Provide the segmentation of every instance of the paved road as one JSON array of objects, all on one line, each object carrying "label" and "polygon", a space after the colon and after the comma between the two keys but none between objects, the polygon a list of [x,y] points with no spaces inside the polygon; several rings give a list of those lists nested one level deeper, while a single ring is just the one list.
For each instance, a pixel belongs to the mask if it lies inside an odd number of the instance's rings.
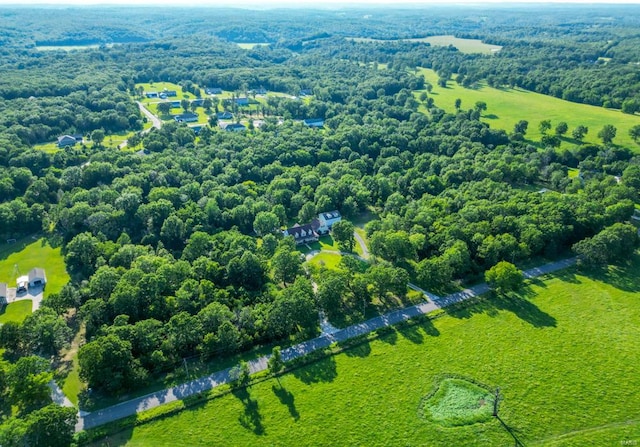
[{"label": "paved road", "polygon": [[[369,333],[377,329],[396,324],[487,292],[490,288],[485,284],[479,284],[472,287],[445,297],[441,297],[425,292],[432,300],[428,302],[393,311],[389,313],[343,329],[331,334],[324,334],[318,337],[282,350],[282,360],[289,361],[327,347],[333,343],[343,341]],[[156,392],[90,413],[81,412],[76,430],[88,429],[156,407],[162,404],[185,398],[209,390],[232,380],[230,376],[230,367],[209,376],[191,381],[187,383]],[[576,259],[572,258],[530,269],[524,272],[525,278],[534,278],[541,275],[563,269],[575,264]],[[264,356],[249,362],[250,371],[254,373],[266,370],[268,356]]]},{"label": "paved road", "polygon": [[[136,101],[141,112],[151,120],[153,125],[149,128],[145,129],[139,133],[144,134],[150,132],[151,128],[156,128],[160,129],[162,125],[162,121],[160,120],[152,113],[140,102]],[[118,149],[122,149],[126,147],[128,143],[128,140],[124,140],[121,144],[118,145]]]},{"label": "paved road", "polygon": [[362,258],[368,259],[370,256],[370,254],[365,242],[361,236],[356,232],[354,230],[354,237],[356,241],[360,246],[362,251]]},{"label": "paved road", "polygon": [[[151,120],[152,123],[154,128],[160,129],[162,126],[162,121],[159,119],[144,106],[141,102],[137,101],[137,103],[142,113],[147,116],[147,118]],[[149,131],[149,129],[146,130],[145,133]]]}]

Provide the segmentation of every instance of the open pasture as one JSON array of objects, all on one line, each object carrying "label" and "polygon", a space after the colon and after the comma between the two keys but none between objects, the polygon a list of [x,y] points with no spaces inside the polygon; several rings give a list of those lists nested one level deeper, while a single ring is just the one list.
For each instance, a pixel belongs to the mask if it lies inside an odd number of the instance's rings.
[{"label": "open pasture", "polygon": [[640,146],[629,137],[628,132],[632,126],[640,124],[640,116],[624,114],[620,111],[571,102],[517,88],[513,89],[498,89],[490,87],[483,83],[477,88],[471,89],[460,86],[453,80],[448,82],[446,89],[437,85],[438,75],[430,69],[420,69],[420,72],[433,87],[431,95],[434,99],[435,105],[449,112],[455,112],[455,99],[461,99],[461,107],[464,111],[473,107],[477,101],[484,101],[487,105],[487,110],[483,112],[482,120],[492,127],[512,132],[515,124],[521,120],[527,120],[529,124],[525,139],[540,142],[541,134],[538,128],[540,121],[547,119],[551,120],[552,128],[547,134],[553,134],[556,125],[563,121],[568,124],[569,130],[563,138],[562,147],[568,147],[579,142],[571,139],[571,132],[578,125],[588,126],[589,131],[584,140],[586,142],[601,143],[597,135],[605,124],[612,124],[617,128],[617,134],[613,141],[614,144],[627,147],[637,152],[640,151]]}]

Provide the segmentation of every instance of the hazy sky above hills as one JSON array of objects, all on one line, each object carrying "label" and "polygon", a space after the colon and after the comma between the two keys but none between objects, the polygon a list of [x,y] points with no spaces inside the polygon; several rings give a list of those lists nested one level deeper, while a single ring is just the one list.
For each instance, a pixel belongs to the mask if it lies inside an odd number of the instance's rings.
[{"label": "hazy sky above hills", "polygon": [[397,1],[389,0],[324,0],[320,3],[316,0],[182,0],[178,1],[174,0],[0,0],[0,5],[63,5],[120,5],[171,6],[177,7],[190,6],[214,6],[257,7],[262,8],[283,6],[292,7],[342,7],[352,5],[388,5],[392,6],[407,5],[441,5],[474,4],[480,5],[489,3],[496,4],[521,3],[589,3],[612,4],[616,3],[639,4],[640,0],[616,0],[612,1],[602,0],[539,0],[535,2],[528,0],[512,0],[508,1],[500,0],[455,0],[451,1],[443,0],[401,0]]}]

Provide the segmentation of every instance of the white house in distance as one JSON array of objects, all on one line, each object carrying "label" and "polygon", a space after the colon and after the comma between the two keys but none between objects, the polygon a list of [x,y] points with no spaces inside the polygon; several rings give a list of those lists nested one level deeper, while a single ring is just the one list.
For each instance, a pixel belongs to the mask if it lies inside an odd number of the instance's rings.
[{"label": "white house in distance", "polygon": [[335,223],[341,221],[341,215],[339,211],[335,210],[334,211],[319,213],[318,218],[320,224],[318,232],[322,234],[327,234]]},{"label": "white house in distance", "polygon": [[46,275],[44,269],[40,268],[34,268],[29,271],[28,277],[28,283],[29,287],[44,287],[46,283]]}]

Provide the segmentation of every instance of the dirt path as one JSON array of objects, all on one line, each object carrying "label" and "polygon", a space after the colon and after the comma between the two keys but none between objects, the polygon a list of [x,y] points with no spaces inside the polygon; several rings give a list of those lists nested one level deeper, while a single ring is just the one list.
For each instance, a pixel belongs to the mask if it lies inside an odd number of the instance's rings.
[{"label": "dirt path", "polygon": [[[489,290],[487,284],[479,284],[468,289],[443,297],[433,295],[433,300],[428,302],[393,311],[358,324],[352,325],[333,333],[324,334],[318,337],[282,350],[283,361],[289,361],[327,347],[333,343],[343,341],[369,333],[377,329],[396,324],[450,305],[479,295]],[[121,403],[107,408],[89,413],[80,413],[76,431],[96,427],[161,405],[206,391],[231,381],[230,373],[231,367],[205,377]],[[576,259],[572,258],[552,263],[524,271],[525,277],[532,278],[566,268],[575,264]],[[268,355],[248,362],[252,373],[267,370]]]}]

